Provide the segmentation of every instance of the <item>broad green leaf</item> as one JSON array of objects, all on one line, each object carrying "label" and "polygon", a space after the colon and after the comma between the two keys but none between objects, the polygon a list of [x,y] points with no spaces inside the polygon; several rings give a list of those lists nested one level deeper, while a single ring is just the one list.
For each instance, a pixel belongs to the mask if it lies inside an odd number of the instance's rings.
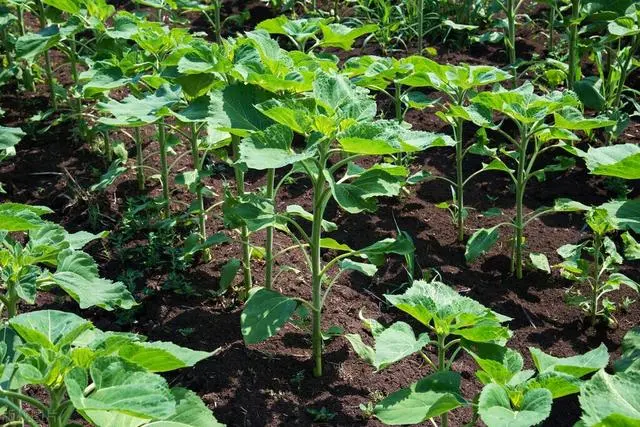
[{"label": "broad green leaf", "polygon": [[[470,298],[462,296],[453,289],[443,283],[437,282],[414,281],[413,285],[402,295],[385,295],[386,299],[394,306],[410,315],[425,325],[430,327],[432,320],[439,328],[446,328],[448,333],[466,337],[477,342],[502,342],[510,337],[507,328],[501,327],[500,323],[510,319],[493,312],[476,301]],[[478,335],[472,330],[478,327]]]},{"label": "broad green leaf", "polygon": [[596,148],[591,148],[587,151],[586,162],[588,168],[592,174],[617,177],[625,179],[640,179],[640,146],[628,143]]},{"label": "broad green leaf", "polygon": [[6,150],[10,149],[20,142],[20,141],[26,134],[19,128],[0,126],[0,150]]},{"label": "broad green leaf", "polygon": [[294,299],[284,296],[277,292],[263,288],[258,287],[251,290],[243,311],[241,317],[241,328],[243,337],[246,344],[255,344],[263,341],[276,334],[289,319],[298,307],[299,303]]},{"label": "broad green leaf", "polygon": [[21,314],[9,320],[9,324],[26,343],[31,343],[40,345],[45,348],[52,349],[58,349],[73,342],[80,334],[93,327],[90,322],[74,314],[52,310],[44,310]]},{"label": "broad green leaf", "polygon": [[81,2],[76,0],[42,0],[43,3],[70,14],[77,14],[80,10]]},{"label": "broad green leaf", "polygon": [[594,76],[590,76],[574,83],[574,90],[585,107],[598,111],[602,111],[606,106],[606,100],[601,92],[602,81]]},{"label": "broad green leaf", "polygon": [[82,230],[75,233],[66,233],[65,241],[69,243],[71,249],[77,250],[81,249],[89,243],[95,240],[102,239],[108,236],[110,232],[105,231],[95,234]]},{"label": "broad green leaf", "polygon": [[353,248],[352,250],[348,245],[339,243],[335,239],[331,238],[323,238],[321,239],[320,240],[320,246],[321,248],[334,250],[345,252],[353,252]]},{"label": "broad green leaf", "polygon": [[528,427],[537,425],[548,417],[551,411],[552,401],[552,393],[545,389],[535,389],[525,392],[522,402],[518,408],[513,408],[506,390],[502,387],[496,384],[489,384],[483,388],[478,403],[480,416],[483,422],[489,427]]},{"label": "broad green leaf", "polygon": [[613,221],[617,229],[622,230],[630,230],[640,234],[640,199],[635,200],[619,201],[608,202],[600,206],[606,210],[609,216]]},{"label": "broad green leaf", "polygon": [[136,305],[135,300],[124,284],[99,277],[96,262],[87,254],[80,251],[65,250],[59,253],[57,271],[50,277],[53,281],[70,295],[83,308],[97,306],[109,311],[118,307],[128,309]]},{"label": "broad green leaf", "polygon": [[527,382],[526,387],[530,389],[541,388],[547,389],[551,392],[553,399],[559,398],[578,393],[582,384],[582,380],[571,375],[553,371],[549,371],[538,375]]},{"label": "broad green leaf", "polygon": [[530,253],[529,256],[531,262],[534,267],[549,274],[551,273],[551,270],[548,259],[545,254],[539,253]]},{"label": "broad green leaf", "polygon": [[255,131],[264,130],[268,128],[273,122],[256,108],[257,105],[263,103],[272,97],[272,95],[256,86],[237,83],[226,87],[223,91],[214,92],[212,96],[212,101],[210,109],[210,117],[208,123],[211,128],[226,131],[236,135],[244,137]]},{"label": "broad green leaf", "polygon": [[338,135],[338,140],[344,151],[352,153],[372,155],[382,155],[409,152],[415,152],[434,147],[454,146],[455,142],[447,135],[418,131],[409,130],[395,121],[380,120],[372,123],[363,122],[350,127],[345,131]]},{"label": "broad green leaf", "polygon": [[137,126],[141,126],[154,123],[164,116],[171,114],[169,107],[180,101],[180,87],[165,84],[153,93],[148,94],[142,98],[138,98],[130,94],[120,102],[112,99],[107,102],[99,102],[97,105],[100,110],[113,116],[113,117],[101,117],[98,122],[108,125],[118,127]]},{"label": "broad green leaf", "polygon": [[529,348],[535,365],[540,373],[551,372],[559,372],[571,375],[577,378],[580,378],[590,373],[594,372],[607,366],[609,360],[609,356],[607,348],[603,343],[599,347],[582,355],[578,355],[565,358],[558,358],[544,353],[540,350],[536,348]]},{"label": "broad green leaf", "polygon": [[[598,371],[593,377],[582,386],[579,399],[583,414],[581,420],[584,426],[606,426],[611,427],[621,425],[638,425],[640,421],[640,370],[637,363],[624,371],[611,375],[603,370]],[[620,420],[624,420],[626,424],[618,424],[612,421],[616,419],[607,417],[619,417]]]},{"label": "broad green leaf", "polygon": [[429,337],[427,333],[422,334],[418,337],[416,337],[411,327],[407,324],[403,322],[397,322],[375,335],[375,359],[373,365],[378,371],[384,369],[394,363],[403,359],[408,356],[421,350],[430,342]]},{"label": "broad green leaf", "polygon": [[301,153],[297,153],[292,149],[293,133],[289,128],[280,124],[275,124],[262,131],[257,131],[244,138],[240,146],[240,150],[238,163],[246,164],[248,168],[261,170],[268,169],[277,169],[313,157],[314,153],[310,149]]},{"label": "broad green leaf", "polygon": [[95,360],[89,370],[90,378],[95,386],[91,392],[85,393],[90,380],[83,369],[77,368],[73,369],[66,375],[64,380],[69,397],[77,411],[86,419],[97,425],[140,425],[147,421],[158,419],[166,419],[176,413],[176,403],[166,382],[161,376],[147,372],[137,366],[117,357],[103,357]]},{"label": "broad green leaf", "polygon": [[377,30],[378,26],[374,24],[370,24],[362,25],[356,28],[351,28],[341,24],[336,23],[330,24],[326,24],[320,23],[320,27],[322,31],[323,35],[321,42],[321,46],[326,47],[335,47],[350,51],[356,39],[366,34],[371,33]]},{"label": "broad green leaf", "polygon": [[409,387],[393,393],[376,405],[374,410],[375,416],[387,425],[394,425],[417,424],[465,405],[465,401],[460,395],[460,375],[454,372],[438,372],[422,379]]},{"label": "broad green leaf", "polygon": [[356,271],[369,277],[373,277],[379,269],[374,264],[358,262],[349,259],[345,259],[340,261],[339,266],[341,270],[347,270]]},{"label": "broad green leaf", "polygon": [[635,362],[640,358],[640,326],[636,326],[628,331],[625,335],[622,342],[622,355],[620,359],[614,363],[614,365],[616,372],[623,371],[630,367]]},{"label": "broad green leaf", "polygon": [[197,394],[185,388],[176,387],[171,389],[172,396],[176,403],[176,409],[174,414],[161,421],[155,421],[145,425],[148,427],[224,427],[224,424],[219,423]]},{"label": "broad green leaf", "polygon": [[242,226],[247,226],[250,232],[258,231],[267,227],[276,225],[276,219],[277,219],[272,201],[257,194],[250,193],[239,197],[234,196],[227,192],[222,209],[224,216],[224,223],[226,227],[233,228],[238,228]]},{"label": "broad green leaf", "polygon": [[[300,217],[308,221],[313,221],[313,214],[307,211],[299,205],[287,205],[286,210],[287,214]],[[338,226],[334,223],[323,219],[322,224],[323,231],[328,232],[336,231]]]},{"label": "broad green leaf", "polygon": [[624,252],[625,258],[629,260],[640,260],[640,243],[628,232],[626,232],[621,235],[625,247]]},{"label": "broad green leaf", "polygon": [[29,62],[34,62],[37,56],[56,46],[61,41],[60,29],[56,24],[42,29],[36,33],[29,33],[18,38],[15,45],[15,53],[18,58],[21,58]]},{"label": "broad green leaf", "polygon": [[212,352],[195,351],[169,342],[155,341],[157,342],[132,342],[121,347],[117,354],[124,359],[141,367],[150,372],[165,372],[192,366],[202,360],[212,356]]},{"label": "broad green leaf", "polygon": [[484,254],[494,246],[500,237],[499,230],[499,226],[495,226],[488,229],[480,229],[473,234],[467,243],[465,253],[465,258],[467,262],[471,262]]},{"label": "broad green leaf", "polygon": [[45,223],[39,216],[53,212],[48,208],[40,206],[33,206],[14,203],[2,203],[0,206],[0,230],[11,232],[34,230],[43,226]]},{"label": "broad green leaf", "polygon": [[571,107],[565,107],[558,113],[554,113],[555,126],[559,128],[574,130],[588,130],[616,125],[615,121],[604,118],[585,118],[577,108]]}]

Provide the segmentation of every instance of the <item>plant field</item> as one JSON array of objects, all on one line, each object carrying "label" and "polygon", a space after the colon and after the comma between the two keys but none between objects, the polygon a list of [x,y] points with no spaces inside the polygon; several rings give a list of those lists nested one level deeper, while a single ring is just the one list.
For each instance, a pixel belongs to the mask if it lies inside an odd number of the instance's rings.
[{"label": "plant field", "polygon": [[640,425],[640,145],[640,5],[637,1],[539,0],[342,0],[0,0],[0,425],[5,426],[205,427],[212,426],[369,426],[394,425],[519,427],[538,426],[623,427]]}]

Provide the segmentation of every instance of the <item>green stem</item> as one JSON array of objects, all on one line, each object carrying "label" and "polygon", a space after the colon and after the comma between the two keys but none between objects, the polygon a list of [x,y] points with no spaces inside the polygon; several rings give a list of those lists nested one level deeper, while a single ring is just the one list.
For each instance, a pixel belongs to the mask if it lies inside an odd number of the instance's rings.
[{"label": "green stem", "polygon": [[403,121],[402,107],[401,92],[401,83],[397,81],[394,81],[394,96],[395,112],[396,120],[400,123],[404,122]]},{"label": "green stem", "polygon": [[47,411],[47,419],[49,427],[64,427],[64,424],[62,424],[61,415],[63,415],[60,410],[61,405],[63,400],[65,389],[63,388],[50,390],[49,389],[50,401],[49,407]]},{"label": "green stem", "polygon": [[108,129],[105,129],[103,132],[104,147],[105,151],[106,159],[110,165],[113,160],[113,149],[110,141],[110,137]]},{"label": "green stem", "polygon": [[138,187],[140,191],[145,191],[145,181],[144,164],[143,149],[141,133],[140,128],[136,127],[134,130],[134,137],[136,148],[136,172]]},{"label": "green stem", "polygon": [[[200,159],[198,142],[199,138],[199,131],[196,123],[190,123],[190,141],[193,166],[198,173],[198,183],[196,197],[197,195],[198,211],[198,222],[200,238],[200,242],[203,243],[207,240],[206,219],[206,213],[204,199],[204,185],[201,180],[204,178],[201,176],[201,159]],[[211,252],[210,248],[205,248],[202,253],[202,260],[208,263],[211,259]]]},{"label": "green stem", "polygon": [[614,110],[618,110],[620,106],[621,97],[627,77],[631,67],[630,66],[636,52],[640,46],[640,36],[634,36],[634,41],[623,66],[621,68],[621,74],[619,78],[618,86],[616,90],[616,95],[613,107]]},{"label": "green stem", "polygon": [[323,198],[325,182],[324,175],[320,172],[314,184],[314,196],[313,217],[312,232],[310,244],[312,275],[312,303],[314,310],[312,313],[312,349],[314,364],[313,374],[316,378],[322,376],[322,348],[323,344],[321,327],[322,307],[322,281],[323,277],[322,270],[321,248],[320,241],[322,237],[322,222],[324,214],[325,204]]},{"label": "green stem", "polygon": [[[438,365],[438,371],[442,372],[446,370],[446,343],[445,345],[446,335],[438,335],[437,338]],[[448,414],[444,413],[441,417],[441,427],[448,427]]]},{"label": "green stem", "polygon": [[[30,92],[35,91],[35,86],[31,68],[30,64],[26,64],[23,68],[23,77],[25,89]],[[18,23],[18,29],[20,37],[25,35],[24,14],[24,8],[19,6],[17,7]]]},{"label": "green stem", "polygon": [[554,32],[556,16],[556,9],[554,4],[550,4],[549,21],[549,27],[548,29],[549,33],[548,50],[548,54],[552,54],[554,47]]},{"label": "green stem", "polygon": [[594,233],[594,269],[593,273],[594,281],[594,288],[590,291],[592,291],[591,299],[592,297],[590,312],[591,324],[595,325],[597,320],[598,306],[598,298],[600,287],[600,283],[602,251],[603,240],[601,235],[597,233]]},{"label": "green stem", "polygon": [[69,56],[70,64],[74,85],[74,89],[72,95],[73,99],[72,102],[78,125],[79,132],[82,138],[86,139],[88,136],[87,127],[83,117],[83,107],[82,100],[78,92],[80,83],[78,69],[78,58],[76,40],[74,35],[71,35],[69,39],[70,43],[70,49]]},{"label": "green stem", "polygon": [[507,8],[506,12],[508,24],[507,31],[507,40],[506,40],[508,55],[509,63],[512,68],[513,78],[513,83],[515,88],[515,82],[517,74],[516,69],[516,4],[516,0],[507,0]]},{"label": "green stem", "polygon": [[[271,289],[273,285],[273,273],[274,259],[273,250],[274,228],[273,226],[269,226],[266,230],[266,247],[265,260],[266,264],[265,269],[265,286],[267,289]],[[275,182],[275,169],[269,169],[267,172],[266,197],[272,201],[275,207],[275,196],[274,192]]]},{"label": "green stem", "polygon": [[7,282],[6,285],[7,286],[6,301],[7,316],[9,320],[17,315],[17,306],[19,298],[15,284],[11,282]]},{"label": "green stem", "polygon": [[514,250],[514,257],[515,271],[517,279],[522,279],[523,275],[524,217],[524,211],[523,202],[526,185],[526,172],[525,168],[526,164],[527,148],[529,138],[525,130],[521,133],[522,139],[521,139],[516,180],[516,215],[514,223],[515,227]]},{"label": "green stem", "polygon": [[580,0],[572,0],[571,16],[571,20],[569,24],[569,48],[568,67],[569,71],[568,78],[568,83],[569,89],[573,89],[579,77],[580,71],[580,65],[578,62],[578,25],[577,21],[579,17],[581,2]]},{"label": "green stem", "polygon": [[418,0],[418,54],[421,55],[423,51],[424,47],[424,0]]},{"label": "green stem", "polygon": [[[57,110],[57,102],[56,98],[54,80],[49,50],[44,51],[45,63],[45,70],[47,81],[49,87],[50,93],[50,101],[52,109]],[[45,10],[43,4],[41,0],[37,0],[38,14],[41,29],[44,29],[46,26],[46,21]]]},{"label": "green stem", "polygon": [[161,177],[162,195],[163,209],[165,217],[169,217],[170,213],[170,203],[169,180],[169,171],[167,155],[166,126],[163,117],[158,123],[158,136],[160,155],[160,169]]},{"label": "green stem", "polygon": [[458,118],[456,120],[454,132],[456,139],[456,193],[458,240],[461,243],[464,239],[464,185],[463,162],[463,120]]},{"label": "green stem", "polygon": [[217,0],[216,2],[215,13],[215,31],[216,41],[217,43],[221,43],[222,39],[221,8],[222,10],[222,0]]},{"label": "green stem", "polygon": [[321,147],[320,159],[317,177],[313,182],[313,221],[311,233],[311,240],[309,243],[311,254],[311,276],[312,280],[311,297],[311,304],[313,305],[312,322],[313,362],[314,360],[313,374],[316,378],[322,376],[322,279],[324,278],[320,246],[320,241],[322,238],[322,223],[327,200],[325,196],[325,186],[326,182],[322,170],[326,166],[327,158],[325,151]]},{"label": "green stem", "polygon": [[[243,257],[243,268],[245,293],[248,293],[252,286],[251,259],[251,248],[249,240],[249,231],[246,225],[240,228]],[[236,165],[234,167],[237,191],[237,195],[241,197],[245,195],[245,175],[240,166]],[[240,137],[233,135],[232,140],[233,159],[237,160],[239,156]]]}]

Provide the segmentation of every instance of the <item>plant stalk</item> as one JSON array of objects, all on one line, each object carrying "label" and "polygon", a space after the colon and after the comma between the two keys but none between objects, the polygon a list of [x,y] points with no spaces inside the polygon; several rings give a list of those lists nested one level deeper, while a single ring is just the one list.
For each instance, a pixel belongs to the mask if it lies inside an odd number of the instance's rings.
[{"label": "plant stalk", "polygon": [[456,191],[457,215],[458,241],[461,242],[464,240],[464,185],[463,162],[463,120],[458,118],[455,125],[456,147]]},{"label": "plant stalk", "polygon": [[160,151],[160,165],[161,179],[162,193],[163,209],[165,217],[169,217],[170,213],[170,203],[169,180],[169,169],[167,155],[166,126],[163,117],[158,124],[158,136]]},{"label": "plant stalk", "polygon": [[515,88],[517,75],[516,66],[516,10],[517,0],[507,0],[507,8],[506,12],[508,24],[507,33],[507,38],[506,42],[507,46],[508,56],[509,63],[512,69],[513,77],[513,84]]},{"label": "plant stalk", "polygon": [[140,191],[145,191],[145,177],[144,166],[143,149],[141,133],[140,128],[136,127],[134,130],[134,137],[136,148],[136,172],[138,187]]},{"label": "plant stalk", "polygon": [[[199,134],[196,123],[190,123],[190,142],[193,165],[198,174],[198,183],[196,195],[197,197],[198,214],[197,212],[200,238],[200,242],[203,243],[207,240],[206,219],[206,215],[203,190],[204,192],[204,186],[201,174],[202,170],[198,144]],[[202,260],[208,263],[211,259],[211,252],[210,248],[205,248],[202,252]]]},{"label": "plant stalk", "polygon": [[569,46],[568,67],[569,71],[568,78],[568,87],[573,90],[575,84],[579,78],[580,70],[580,66],[578,62],[578,23],[577,23],[581,6],[581,0],[572,0],[571,16],[571,20],[569,24]]},{"label": "plant stalk", "polygon": [[216,0],[215,15],[215,30],[216,42],[221,44],[222,40],[222,29],[221,18],[222,0]]},{"label": "plant stalk", "polygon": [[[241,236],[241,241],[243,256],[243,268],[245,293],[247,294],[252,287],[251,256],[251,248],[249,240],[249,231],[247,226],[242,226],[240,230]],[[235,165],[234,168],[237,192],[238,196],[241,197],[245,195],[245,175],[240,166]],[[232,142],[233,158],[235,162],[239,157],[239,153],[240,137],[232,134]]]},{"label": "plant stalk", "polygon": [[423,51],[424,47],[424,0],[418,0],[418,54],[421,55]]},{"label": "plant stalk", "polygon": [[526,161],[528,141],[529,137],[527,136],[526,131],[521,134],[521,141],[516,180],[516,216],[514,222],[515,227],[514,250],[514,260],[516,279],[523,279],[523,251],[524,229],[524,210],[523,203],[526,184],[526,171],[525,167]]},{"label": "plant stalk", "polygon": [[[44,51],[45,63],[45,70],[47,81],[49,87],[50,93],[50,101],[52,109],[57,110],[57,102],[56,98],[54,80],[49,50]],[[44,29],[46,26],[46,19],[44,6],[41,0],[37,0],[38,13],[39,21],[41,29]]]},{"label": "plant stalk", "polygon": [[[266,249],[265,260],[266,264],[265,269],[265,288],[271,289],[273,285],[273,270],[274,264],[273,251],[274,229],[273,225],[266,228]],[[267,172],[266,197],[272,201],[275,206],[275,196],[274,192],[275,180],[275,169],[269,169]]]},{"label": "plant stalk", "polygon": [[[442,372],[446,370],[446,352],[445,345],[446,335],[438,335],[437,337],[438,367],[438,371]],[[441,427],[448,427],[448,413],[445,412],[441,417]]]},{"label": "plant stalk", "polygon": [[310,246],[311,253],[312,281],[312,305],[314,309],[312,313],[312,349],[314,364],[313,374],[316,378],[322,376],[322,349],[323,345],[321,325],[322,305],[322,264],[321,253],[322,223],[325,205],[323,201],[323,193],[325,185],[325,179],[323,174],[319,173],[316,181],[314,184],[314,200],[312,232]]}]

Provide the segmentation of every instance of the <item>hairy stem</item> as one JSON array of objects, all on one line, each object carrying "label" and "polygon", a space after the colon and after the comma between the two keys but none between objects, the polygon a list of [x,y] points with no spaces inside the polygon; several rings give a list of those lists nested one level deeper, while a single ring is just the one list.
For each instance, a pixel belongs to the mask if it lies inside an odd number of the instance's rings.
[{"label": "hairy stem", "polygon": [[[274,228],[273,226],[269,226],[266,230],[265,267],[265,288],[271,289],[273,285],[273,271],[274,261],[273,250]],[[270,168],[267,172],[266,195],[275,205],[275,196],[274,192],[275,182],[275,170]]]},{"label": "hairy stem", "polygon": [[134,139],[136,147],[136,173],[138,188],[141,192],[145,190],[145,177],[144,166],[143,149],[141,133],[140,128],[136,127],[134,130]]},{"label": "hairy stem", "polygon": [[[243,263],[244,285],[246,295],[252,287],[251,256],[251,248],[249,240],[249,231],[247,226],[242,226],[240,230],[243,256]],[[240,166],[236,165],[234,168],[237,192],[238,196],[241,197],[245,195],[245,175]],[[240,137],[233,135],[232,138],[232,147],[234,161],[239,158]]]},{"label": "hairy stem", "polygon": [[[198,223],[200,238],[200,242],[203,243],[207,240],[206,219],[206,215],[204,199],[204,185],[201,181],[201,162],[198,145],[199,133],[198,128],[196,123],[190,123],[190,140],[192,160],[194,168],[198,173],[198,183],[196,195],[197,197],[198,219]],[[205,248],[202,252],[202,260],[208,263],[211,259],[211,252],[210,248]]]},{"label": "hairy stem", "polygon": [[170,213],[170,203],[169,180],[169,171],[167,155],[166,126],[163,118],[158,124],[158,137],[160,149],[160,165],[163,209],[166,217],[169,217]]},{"label": "hairy stem", "polygon": [[578,62],[578,25],[577,21],[579,17],[579,13],[581,5],[581,0],[571,0],[571,19],[569,25],[569,46],[568,67],[569,71],[568,78],[568,88],[572,90],[579,77],[580,71],[580,66]]}]

